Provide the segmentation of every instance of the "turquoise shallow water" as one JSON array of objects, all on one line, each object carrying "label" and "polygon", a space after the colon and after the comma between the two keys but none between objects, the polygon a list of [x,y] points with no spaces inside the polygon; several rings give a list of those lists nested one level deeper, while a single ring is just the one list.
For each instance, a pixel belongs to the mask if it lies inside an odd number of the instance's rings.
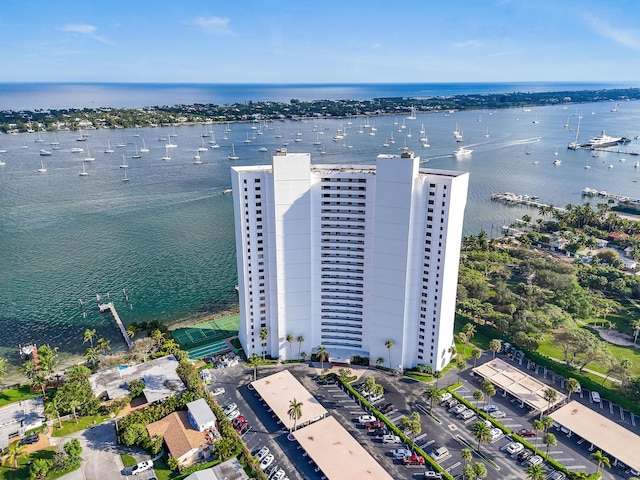
[{"label": "turquoise shallow water", "polygon": [[[287,140],[290,152],[311,152],[313,163],[373,163],[378,153],[397,152],[405,145],[429,160],[430,167],[470,171],[470,185],[464,230],[467,235],[482,229],[496,233],[500,226],[533,211],[490,202],[490,193],[508,191],[540,196],[541,200],[558,205],[583,202],[580,191],[587,186],[640,198],[640,168],[633,168],[637,157],[606,153],[595,159],[588,151],[568,151],[565,146],[576,137],[577,111],[583,111],[580,139],[586,140],[604,130],[613,135],[636,136],[640,119],[640,103],[626,102],[613,114],[609,104],[533,108],[531,112],[508,110],[419,115],[415,121],[393,116],[371,118],[377,134],[357,133],[365,121],[356,118],[293,122],[275,122],[267,129],[257,124],[233,124],[227,140],[223,140],[224,126],[177,126],[172,161],[163,161],[165,142],[157,140],[174,132],[168,128],[91,131],[86,142],[77,142],[78,132],[45,133],[40,144],[35,134],[1,136],[0,145],[6,165],[0,167],[0,330],[0,353],[14,358],[18,343],[51,343],[67,354],[84,350],[81,333],[90,326],[120,349],[124,345],[110,315],[97,313],[96,294],[114,301],[124,323],[157,319],[169,324],[184,319],[237,308],[232,198],[223,192],[230,187],[230,162],[227,157],[233,142],[240,159],[233,164],[269,164],[271,154]],[[193,156],[206,131],[213,129],[221,148],[201,152],[203,165],[194,165]],[[452,134],[457,122],[473,155],[461,161],[450,155],[457,146]],[[95,161],[84,164],[89,176],[79,176],[86,153],[71,153],[71,147],[90,148]],[[40,157],[37,152],[56,139],[62,147],[49,157]],[[143,139],[151,151],[138,159],[130,158]],[[432,147],[423,150],[419,141],[422,123]],[[110,155],[104,152],[107,142],[127,144]],[[332,141],[340,124],[348,133],[344,140]],[[625,150],[640,151],[640,143],[633,141]],[[130,181],[123,183],[123,155]],[[37,173],[42,158],[48,172]],[[392,133],[396,143],[382,146]],[[321,154],[316,142],[321,140],[326,154]],[[302,133],[302,142],[294,142],[297,132]],[[562,165],[553,166],[554,158],[562,159]],[[540,141],[527,143],[533,137],[541,137]]]}]

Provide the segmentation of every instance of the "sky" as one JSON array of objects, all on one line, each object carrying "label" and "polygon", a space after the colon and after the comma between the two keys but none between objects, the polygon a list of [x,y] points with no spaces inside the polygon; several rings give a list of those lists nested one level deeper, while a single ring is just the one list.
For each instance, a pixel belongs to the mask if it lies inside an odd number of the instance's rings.
[{"label": "sky", "polygon": [[397,0],[128,0],[86,1],[68,0],[3,0],[0,15],[0,82],[258,83],[392,83],[561,81],[630,82],[640,80],[640,2],[636,0]]}]

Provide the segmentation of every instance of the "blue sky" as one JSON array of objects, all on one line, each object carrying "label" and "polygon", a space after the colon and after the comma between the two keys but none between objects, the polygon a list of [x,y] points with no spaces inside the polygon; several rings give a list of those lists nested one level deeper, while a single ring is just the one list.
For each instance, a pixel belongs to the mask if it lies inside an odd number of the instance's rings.
[{"label": "blue sky", "polygon": [[289,0],[137,0],[69,1],[4,0],[0,17],[0,81],[7,82],[310,83],[558,81],[613,81],[632,82],[640,79],[640,3],[636,0],[467,0],[445,1],[415,0]]}]

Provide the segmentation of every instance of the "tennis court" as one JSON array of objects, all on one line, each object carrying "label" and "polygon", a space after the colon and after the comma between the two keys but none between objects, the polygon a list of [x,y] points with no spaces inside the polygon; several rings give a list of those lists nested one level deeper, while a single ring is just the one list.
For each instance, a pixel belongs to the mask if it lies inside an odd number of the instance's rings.
[{"label": "tennis court", "polygon": [[223,317],[192,326],[171,331],[171,334],[175,341],[179,344],[181,349],[189,351],[197,347],[218,342],[218,341],[237,336],[238,332],[240,318],[239,313],[225,317]]},{"label": "tennis court", "polygon": [[233,349],[225,340],[219,340],[212,343],[198,346],[188,350],[187,351],[190,360],[195,360],[205,358],[213,355],[217,355],[223,352]]}]

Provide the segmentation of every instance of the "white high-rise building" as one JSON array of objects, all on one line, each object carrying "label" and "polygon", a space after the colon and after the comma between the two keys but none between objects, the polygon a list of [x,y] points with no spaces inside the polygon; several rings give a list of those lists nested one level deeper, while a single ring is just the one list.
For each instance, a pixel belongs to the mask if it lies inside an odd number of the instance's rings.
[{"label": "white high-rise building", "polygon": [[369,358],[372,364],[381,358],[386,366],[408,368],[424,363],[439,371],[450,361],[463,216],[467,197],[468,173],[420,168],[420,159],[409,152],[399,155],[379,155],[375,165],[312,165],[310,154],[292,154],[282,150],[273,157],[273,165],[234,167],[232,173],[240,311],[240,341],[249,357],[254,353],[284,359],[299,358],[301,351],[308,355],[323,345],[333,361],[347,362],[355,355]]}]

